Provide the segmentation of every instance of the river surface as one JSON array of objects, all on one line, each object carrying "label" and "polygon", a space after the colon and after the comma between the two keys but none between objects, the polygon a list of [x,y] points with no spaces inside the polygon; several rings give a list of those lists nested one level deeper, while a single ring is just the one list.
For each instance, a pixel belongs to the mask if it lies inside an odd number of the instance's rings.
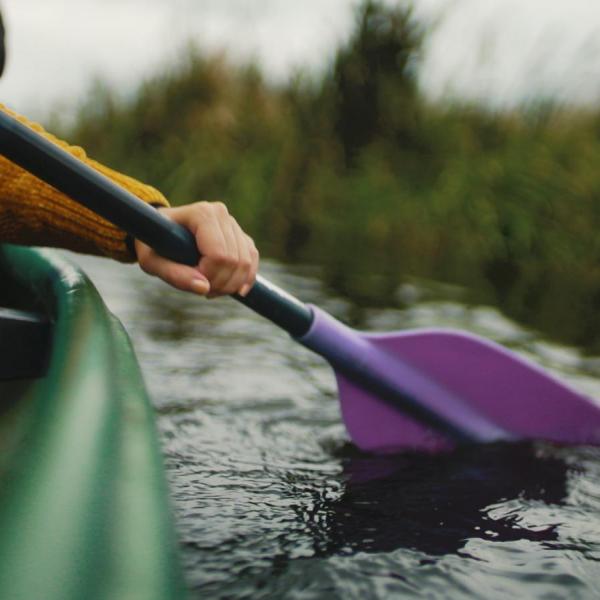
[{"label": "river surface", "polygon": [[[208,301],[174,291],[132,267],[93,258],[77,257],[113,312],[122,320],[133,340],[156,411],[188,585],[194,598],[384,599],[393,598],[600,598],[600,448],[558,448],[545,444],[508,444],[469,448],[441,456],[403,455],[379,457],[361,453],[350,443],[341,424],[334,379],[330,367],[268,323],[229,299]],[[599,362],[573,349],[554,344],[503,317],[494,308],[469,305],[457,288],[413,280],[398,284],[404,308],[367,310],[363,317],[365,329],[388,330],[427,326],[454,326],[484,335],[524,354],[584,392],[600,398]],[[318,304],[343,320],[352,314],[353,304],[323,291],[317,269],[264,262],[262,274],[305,300]]]}]

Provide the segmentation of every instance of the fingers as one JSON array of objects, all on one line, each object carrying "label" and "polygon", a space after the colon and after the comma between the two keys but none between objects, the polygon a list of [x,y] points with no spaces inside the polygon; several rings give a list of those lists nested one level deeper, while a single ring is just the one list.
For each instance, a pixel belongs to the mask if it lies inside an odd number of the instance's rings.
[{"label": "fingers", "polygon": [[151,248],[140,242],[136,241],[135,245],[139,264],[143,271],[151,275],[157,276],[172,286],[180,290],[192,292],[201,295],[208,295],[210,291],[210,283],[206,277],[196,268],[174,262],[164,258],[154,252]]},{"label": "fingers", "polygon": [[233,221],[224,205],[215,204],[208,218],[201,220],[195,233],[199,251],[202,257],[199,264],[199,269],[211,283],[211,297],[223,294],[237,292],[241,283],[235,288],[235,283],[239,281],[240,262],[240,251]]},{"label": "fingers", "polygon": [[245,297],[251,289],[256,279],[259,262],[259,253],[252,238],[244,234],[246,238],[246,242],[249,253],[250,261],[250,267],[248,273],[247,279],[243,286],[239,289],[239,294]]},{"label": "fingers", "polygon": [[251,267],[251,260],[247,237],[222,203],[214,203],[204,207],[203,217],[198,220],[195,234],[199,251],[202,257],[198,266],[199,271],[205,275],[211,284],[210,297],[238,292],[245,284],[253,282],[248,279]]},{"label": "fingers", "polygon": [[[255,280],[248,278],[252,267],[252,259],[247,237],[241,229],[233,217],[229,216],[223,223],[223,232],[228,254],[231,259],[224,267],[220,269],[213,281],[213,289],[211,296],[221,293],[233,293],[240,292]],[[209,256],[204,259],[209,265],[211,261]],[[203,264],[201,260],[200,266],[200,270],[203,271]]]},{"label": "fingers", "polygon": [[160,210],[169,218],[185,226],[194,234],[201,257],[199,264],[195,267],[176,264],[159,256],[152,250],[136,240],[136,250],[141,268],[148,273],[158,276],[176,288],[212,297],[236,293],[246,296],[254,283],[258,269],[259,255],[252,239],[244,233],[237,222],[228,212],[226,207],[221,203],[201,202],[183,207]]}]

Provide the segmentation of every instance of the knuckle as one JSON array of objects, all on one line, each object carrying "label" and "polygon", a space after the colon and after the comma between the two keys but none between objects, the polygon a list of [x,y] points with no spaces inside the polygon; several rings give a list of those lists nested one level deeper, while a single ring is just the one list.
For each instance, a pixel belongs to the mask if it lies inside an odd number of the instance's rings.
[{"label": "knuckle", "polygon": [[240,259],[236,256],[228,255],[225,264],[228,268],[234,269],[238,267],[240,263]]},{"label": "knuckle", "polygon": [[177,278],[177,274],[171,266],[172,265],[167,265],[163,267],[161,274],[161,279],[171,284],[171,285],[175,285]]},{"label": "knuckle", "polygon": [[224,266],[228,264],[230,259],[226,252],[220,251],[212,252],[209,257],[212,262],[216,265],[220,267],[220,266]]},{"label": "knuckle", "polygon": [[138,264],[140,268],[144,273],[148,275],[152,275],[154,274],[152,270],[150,265],[148,263],[143,257],[138,260]]},{"label": "knuckle", "polygon": [[247,242],[247,246],[249,250],[251,256],[254,258],[259,256],[259,252],[252,237],[246,235]]},{"label": "knuckle", "polygon": [[225,215],[229,215],[228,209],[224,203],[220,201],[215,201],[217,202],[212,203],[212,205],[217,214],[225,216]]},{"label": "knuckle", "polygon": [[211,211],[211,205],[209,202],[205,201],[199,201],[201,202],[197,202],[193,205],[193,209],[198,213],[202,215],[203,215]]}]

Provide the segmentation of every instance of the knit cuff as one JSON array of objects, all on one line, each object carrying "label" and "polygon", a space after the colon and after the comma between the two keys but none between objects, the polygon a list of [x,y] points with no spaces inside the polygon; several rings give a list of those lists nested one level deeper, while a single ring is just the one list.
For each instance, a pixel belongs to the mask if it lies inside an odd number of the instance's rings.
[{"label": "knit cuff", "polygon": [[[128,241],[126,232],[113,225],[0,155],[0,240],[20,244],[59,247],[85,253],[107,256],[125,263],[137,260],[133,240]],[[144,202],[160,207],[170,206],[168,202],[159,191],[132,178],[111,169],[89,158],[81,147],[69,145],[43,130],[40,125],[33,123],[0,105],[0,110],[9,114],[130,192]]]}]

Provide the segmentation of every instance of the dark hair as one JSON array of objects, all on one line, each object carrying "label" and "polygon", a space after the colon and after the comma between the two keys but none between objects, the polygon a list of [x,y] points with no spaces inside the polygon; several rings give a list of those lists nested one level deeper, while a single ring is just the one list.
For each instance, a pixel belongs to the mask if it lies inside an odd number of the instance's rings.
[{"label": "dark hair", "polygon": [[5,66],[5,59],[6,55],[5,48],[5,28],[1,12],[0,15],[0,76],[1,76]]}]

